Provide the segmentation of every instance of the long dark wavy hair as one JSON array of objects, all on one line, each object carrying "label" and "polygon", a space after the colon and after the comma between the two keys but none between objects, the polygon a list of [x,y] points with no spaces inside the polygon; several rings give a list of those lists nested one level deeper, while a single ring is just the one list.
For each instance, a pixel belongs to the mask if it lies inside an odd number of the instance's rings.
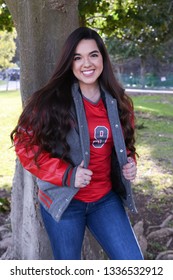
[{"label": "long dark wavy hair", "polygon": [[[68,159],[68,153],[70,149],[66,140],[66,137],[71,127],[70,110],[72,103],[71,86],[75,79],[72,70],[72,66],[75,50],[79,42],[83,39],[94,39],[103,58],[103,71],[99,78],[99,81],[110,94],[117,100],[120,118],[125,140],[126,146],[129,151],[131,156],[135,154],[135,142],[134,129],[131,122],[133,109],[133,104],[131,99],[125,92],[123,88],[115,78],[109,56],[103,41],[96,31],[86,27],[81,27],[73,31],[67,39],[65,43],[59,60],[52,76],[44,87],[32,94],[19,118],[17,125],[11,133],[11,139],[13,143],[16,135],[17,137],[17,141],[22,143],[26,148],[35,146],[36,144],[39,148],[35,156],[35,160],[37,163],[37,159],[41,152],[48,151],[52,157],[60,157]],[[57,155],[56,150],[57,142],[61,144],[63,149],[62,155]],[[25,141],[23,134],[23,129],[29,138],[29,141]]]}]

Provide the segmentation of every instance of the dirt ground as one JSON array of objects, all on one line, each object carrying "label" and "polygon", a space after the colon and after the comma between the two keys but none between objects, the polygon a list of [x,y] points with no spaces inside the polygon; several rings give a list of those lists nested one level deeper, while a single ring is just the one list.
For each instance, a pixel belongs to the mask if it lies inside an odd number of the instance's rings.
[{"label": "dirt ground", "polygon": [[[5,190],[1,190],[0,188],[0,227],[1,227],[7,223],[9,223],[10,206],[10,199],[11,195],[10,192],[9,192]],[[0,258],[1,256],[5,251],[5,250],[0,248]],[[1,233],[0,235],[0,242],[1,240]]]},{"label": "dirt ground", "polygon": [[[8,218],[9,214],[10,207],[10,203],[11,193],[5,190],[0,189],[0,226],[3,225]],[[4,199],[2,200],[6,203],[5,204],[1,202],[1,199]]]}]

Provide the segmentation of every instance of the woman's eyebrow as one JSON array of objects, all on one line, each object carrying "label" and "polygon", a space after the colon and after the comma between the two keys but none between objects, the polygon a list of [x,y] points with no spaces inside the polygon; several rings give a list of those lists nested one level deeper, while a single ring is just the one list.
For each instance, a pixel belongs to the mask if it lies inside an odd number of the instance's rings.
[{"label": "woman's eyebrow", "polygon": [[79,56],[82,55],[78,53],[74,53],[74,56]]},{"label": "woman's eyebrow", "polygon": [[97,50],[95,50],[91,52],[88,54],[99,53],[99,51]]},{"label": "woman's eyebrow", "polygon": [[[90,52],[89,51],[89,55],[95,53],[99,53],[99,51],[98,50],[94,50]],[[74,53],[74,56],[80,56],[82,54],[78,53]]]}]

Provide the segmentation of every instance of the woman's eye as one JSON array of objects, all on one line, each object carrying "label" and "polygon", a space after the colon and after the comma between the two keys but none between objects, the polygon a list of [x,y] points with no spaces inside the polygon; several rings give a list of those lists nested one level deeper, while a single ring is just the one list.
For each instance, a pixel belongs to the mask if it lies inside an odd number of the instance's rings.
[{"label": "woman's eye", "polygon": [[79,56],[75,56],[74,59],[74,61],[80,60],[80,57]]},{"label": "woman's eye", "polygon": [[96,53],[94,53],[90,56],[93,57],[98,57],[98,54]]}]

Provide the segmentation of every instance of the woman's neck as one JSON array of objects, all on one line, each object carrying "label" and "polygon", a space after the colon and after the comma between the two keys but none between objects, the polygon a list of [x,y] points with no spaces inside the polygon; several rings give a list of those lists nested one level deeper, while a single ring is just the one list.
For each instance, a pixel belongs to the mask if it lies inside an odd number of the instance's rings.
[{"label": "woman's neck", "polygon": [[85,86],[81,86],[80,84],[80,90],[81,88],[82,95],[93,102],[97,102],[100,98],[101,94],[100,93],[100,88],[98,83],[97,85],[91,86],[87,85]]}]

